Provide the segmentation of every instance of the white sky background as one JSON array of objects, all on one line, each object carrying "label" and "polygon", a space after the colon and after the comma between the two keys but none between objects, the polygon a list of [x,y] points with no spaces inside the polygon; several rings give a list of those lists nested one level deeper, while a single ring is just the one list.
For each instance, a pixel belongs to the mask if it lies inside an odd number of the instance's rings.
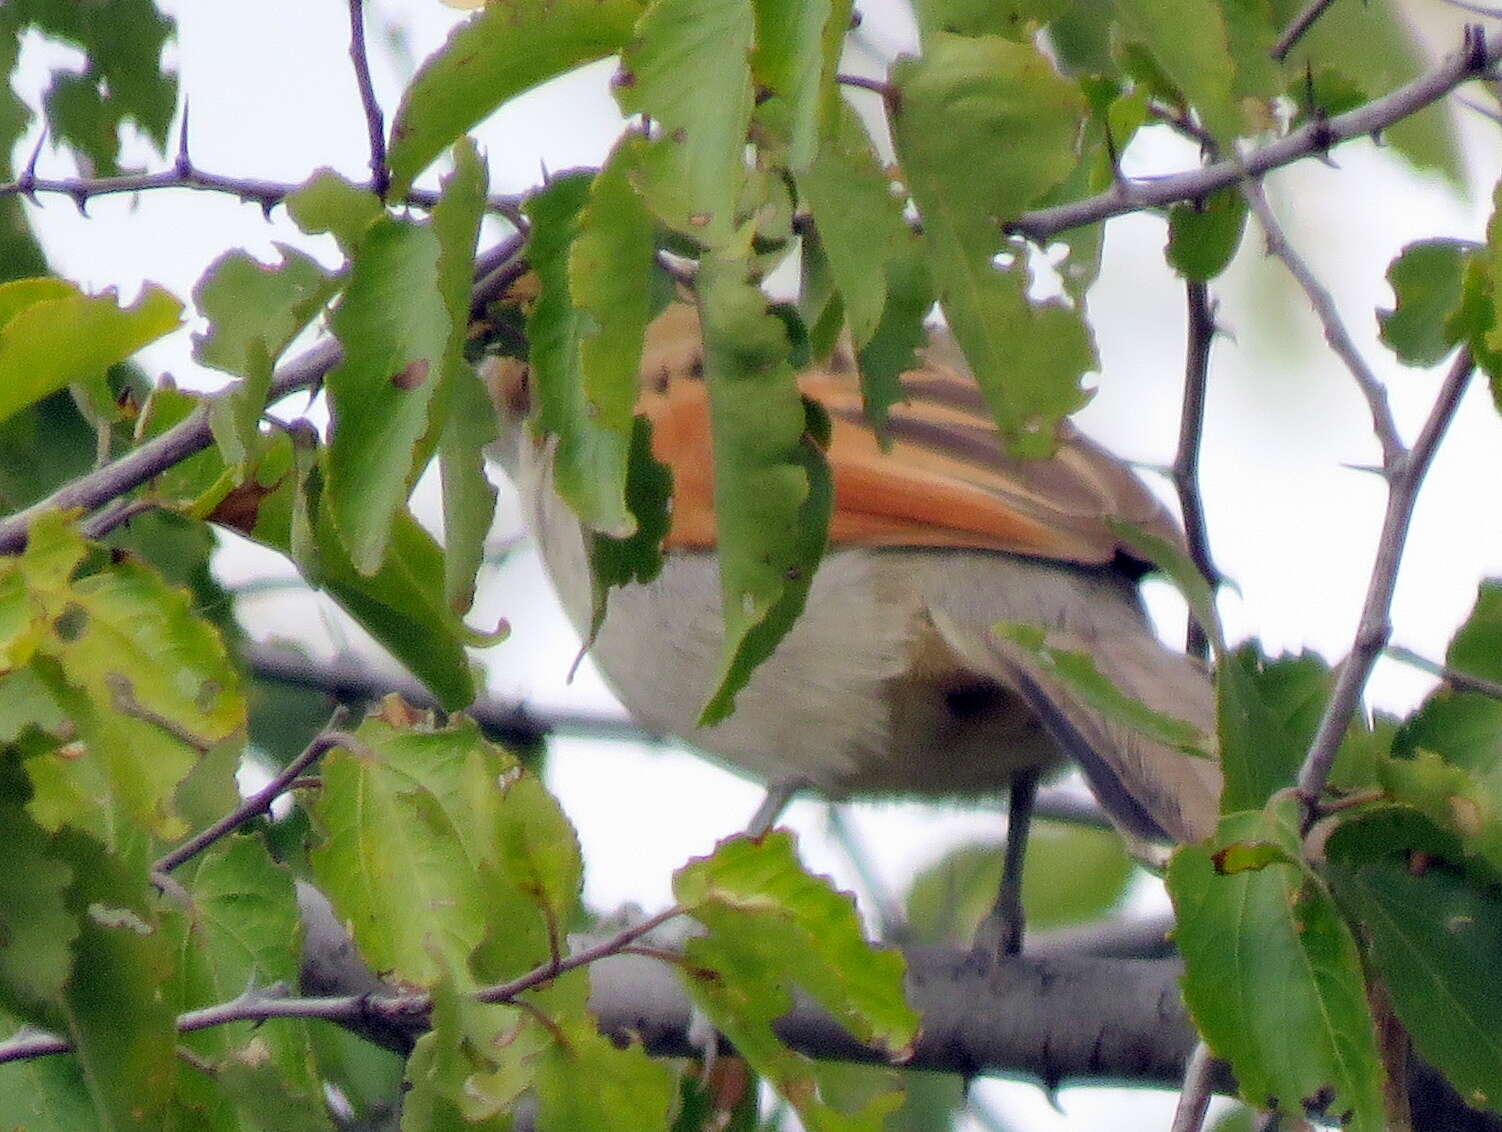
[{"label": "white sky background", "polygon": [[[1233,339],[1218,340],[1213,360],[1203,460],[1203,484],[1215,557],[1241,588],[1222,602],[1232,639],[1259,635],[1268,651],[1312,649],[1334,660],[1350,648],[1381,517],[1382,492],[1377,479],[1343,466],[1376,463],[1378,454],[1356,386],[1323,347],[1317,322],[1252,233],[1232,269],[1213,288]],[[212,172],[298,182],[324,164],[358,180],[367,174],[364,126],[348,62],[346,6],[338,1],[261,0],[251,3],[178,3],[176,61],[191,109],[193,160]],[[1402,369],[1377,342],[1374,308],[1392,303],[1382,272],[1405,242],[1434,234],[1479,239],[1502,161],[1496,128],[1470,113],[1461,114],[1473,199],[1466,201],[1364,142],[1339,148],[1333,168],[1310,160],[1269,180],[1290,237],[1334,293],[1354,336],[1389,387],[1403,433],[1412,438],[1438,385],[1439,374]],[[580,831],[588,869],[586,897],[595,908],[665,904],[672,870],[745,822],[761,796],[759,788],[684,753],[561,740],[550,763],[550,780]],[[1104,367],[1098,394],[1079,419],[1087,431],[1130,459],[1161,466],[1173,458],[1184,347],[1183,289],[1163,262],[1164,224],[1155,217],[1110,222],[1105,269],[1089,300]],[[278,239],[334,257],[331,241],[305,238],[277,209],[268,223],[256,207],[211,194],[176,192],[91,201],[87,220],[64,198],[49,198],[31,213],[57,269],[93,289],[117,285],[128,300],[143,280],[157,280],[185,300],[205,267],[226,249],[241,247],[269,260]],[[1483,575],[1502,572],[1502,528],[1494,496],[1502,465],[1502,429],[1481,385],[1474,386],[1431,473],[1418,509],[1394,608],[1395,640],[1437,660]],[[529,552],[484,576],[472,624],[513,623],[512,640],[484,654],[492,692],[539,706],[601,707],[614,702],[588,664],[571,687],[563,679],[577,646]],[[496,191],[519,192],[537,183],[541,171],[599,162],[618,130],[605,63],[521,99],[478,131]],[[1000,834],[995,813],[893,803],[854,807],[851,820],[893,892],[956,843]],[[983,1083],[977,1095],[1030,1130],[1167,1127],[1172,1096],[1097,1089],[1065,1089],[1058,1112],[1031,1086]],[[373,2],[370,44],[378,94],[390,117],[411,66],[439,45],[460,14],[427,0]],[[369,643],[321,596],[277,591],[245,599],[241,614],[255,633],[291,638],[324,655],[345,646],[369,655]],[[849,862],[825,834],[823,807],[801,801],[788,813],[810,865],[857,889]],[[232,540],[218,559],[226,583],[296,577],[289,563],[270,553]],[[191,386],[217,388],[222,378],[193,365],[185,332],[144,352],[145,365]],[[1130,149],[1128,173],[1189,169],[1196,154],[1158,128]],[[1408,668],[1384,661],[1372,682],[1371,702],[1401,712],[1415,704],[1430,682]],[[863,3],[867,38],[889,54],[910,43],[911,25],[897,0]],[[1460,17],[1443,3],[1412,3],[1440,50],[1459,42]],[[48,69],[69,54],[34,42],[24,55],[23,95],[34,105]],[[1149,597],[1171,640],[1182,633],[1182,608],[1162,584]],[[38,173],[62,176],[74,171],[45,151]],[[137,145],[126,162],[160,169],[165,163]],[[496,537],[515,531],[515,508],[504,504]],[[404,47],[382,33],[392,22],[410,30]]]}]

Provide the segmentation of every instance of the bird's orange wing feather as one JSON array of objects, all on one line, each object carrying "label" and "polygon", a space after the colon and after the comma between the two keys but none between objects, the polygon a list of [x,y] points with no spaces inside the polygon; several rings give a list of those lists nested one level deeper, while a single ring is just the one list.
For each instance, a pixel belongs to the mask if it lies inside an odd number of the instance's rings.
[{"label": "bird's orange wing feather", "polygon": [[[1119,517],[1175,542],[1181,538],[1172,518],[1127,466],[1065,424],[1056,454],[1048,460],[1024,461],[1007,457],[974,380],[960,367],[954,352],[940,344],[926,352],[923,366],[902,376],[907,399],[893,407],[889,424],[890,448],[884,452],[862,414],[859,387],[846,351],[837,351],[829,367],[800,374],[800,389],[828,410],[833,428],[827,453],[835,485],[835,509],[830,532],[831,545],[908,546],[989,549],[1084,564],[1104,564],[1125,551],[1107,520]],[[676,304],[652,325],[647,338],[638,408],[654,422],[654,455],[673,469],[674,489],[669,549],[704,549],[714,546],[713,478],[708,401],[696,311]]]}]

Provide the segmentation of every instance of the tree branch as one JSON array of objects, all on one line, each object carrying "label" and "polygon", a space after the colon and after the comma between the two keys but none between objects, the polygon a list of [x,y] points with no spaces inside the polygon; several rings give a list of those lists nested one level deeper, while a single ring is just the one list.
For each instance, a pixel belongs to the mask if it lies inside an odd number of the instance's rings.
[{"label": "tree branch", "polygon": [[[1186,282],[1187,330],[1185,376],[1178,443],[1171,471],[1171,477],[1179,500],[1186,541],[1194,565],[1213,589],[1220,584],[1220,574],[1212,559],[1199,480],[1199,469],[1210,353],[1216,330],[1207,284],[1191,280]],[[1186,633],[1185,652],[1203,659],[1209,654],[1208,633],[1190,611]]]},{"label": "tree branch", "polygon": [[369,166],[372,175],[371,190],[384,202],[390,186],[390,173],[387,167],[382,110],[376,98],[370,72],[365,40],[363,0],[348,0],[350,28],[350,55],[366,123],[370,151]]},{"label": "tree branch", "polygon": [[314,763],[332,748],[341,747],[362,752],[366,747],[354,736],[331,726],[312,740],[302,753],[290,762],[262,789],[244,800],[231,812],[159,859],[153,866],[153,873],[167,874],[251,820],[269,811],[276,800]]},{"label": "tree branch", "polygon": [[1502,683],[1490,680],[1444,665],[1438,664],[1405,647],[1391,646],[1385,650],[1388,656],[1435,676],[1457,691],[1475,693],[1502,700]]},{"label": "tree branch", "polygon": [[1335,0],[1313,0],[1291,21],[1269,53],[1275,61],[1282,62],[1297,43],[1332,4]]},{"label": "tree branch", "polygon": [[1312,820],[1342,740],[1357,709],[1364,688],[1377,659],[1387,644],[1391,634],[1390,609],[1404,546],[1419,491],[1439,443],[1452,420],[1476,365],[1468,349],[1463,348],[1455,359],[1417,440],[1389,469],[1387,505],[1371,575],[1352,650],[1339,669],[1335,684],[1299,774],[1297,786]]},{"label": "tree branch", "polygon": [[1125,214],[1203,197],[1313,154],[1321,154],[1345,140],[1378,133],[1440,99],[1466,81],[1482,76],[1502,58],[1502,41],[1491,43],[1478,26],[1467,26],[1460,48],[1423,76],[1389,94],[1343,114],[1311,122],[1283,138],[1248,153],[1187,172],[1135,183],[1119,183],[1097,196],[1023,214],[1005,225],[1007,230],[1041,243],[1064,231]]},{"label": "tree branch", "polygon": [[[23,196],[36,205],[38,194],[67,195],[82,211],[89,200],[103,196],[171,189],[185,189],[230,195],[260,206],[264,213],[268,213],[301,187],[299,183],[235,177],[203,171],[180,157],[174,168],[155,172],[96,178],[38,178],[29,170],[16,180],[0,184],[0,197]],[[487,208],[520,226],[525,221],[520,211],[521,199],[513,196],[497,195],[487,199]],[[430,209],[438,202],[440,192],[414,188],[402,196],[402,203]],[[377,186],[373,183],[364,187],[374,193]]]},{"label": "tree branch", "polygon": [[[213,444],[208,403],[202,403],[178,425],[111,462],[68,483],[44,499],[0,521],[0,554],[18,552],[25,547],[28,528],[39,516],[52,510],[80,510],[89,512],[125,494]],[[322,341],[276,370],[266,402],[270,404],[292,393],[316,385],[339,361],[343,353],[336,340]],[[519,256],[525,238],[519,232],[476,259],[476,304],[500,294],[489,289],[505,282],[504,267]]]}]

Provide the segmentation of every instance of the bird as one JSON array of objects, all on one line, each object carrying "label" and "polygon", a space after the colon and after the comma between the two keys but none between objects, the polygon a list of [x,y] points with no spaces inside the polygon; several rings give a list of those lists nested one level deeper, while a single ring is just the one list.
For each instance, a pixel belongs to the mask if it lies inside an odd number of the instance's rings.
[{"label": "bird", "polygon": [[[804,611],[770,657],[753,672],[729,717],[711,728],[697,725],[720,668],[723,635],[715,542],[709,400],[697,308],[678,300],[648,325],[643,348],[637,411],[652,421],[653,454],[673,472],[673,495],[662,572],[652,581],[613,589],[590,655],[625,708],[649,731],[673,737],[770,787],[769,802],[805,788],[832,800],[893,796],[967,800],[1011,792],[1006,870],[985,947],[1008,954],[1021,948],[1020,876],[1027,817],[1038,777],[1074,763],[1119,831],[1135,842],[1192,842],[1213,834],[1222,784],[1218,763],[1160,744],[1091,707],[1035,655],[994,630],[999,622],[1025,622],[1044,627],[1051,646],[1084,652],[1122,692],[1214,735],[1214,688],[1202,663],[1160,643],[1144,614],[1137,585],[1150,566],[1120,539],[1114,518],[1183,545],[1178,523],[1129,467],[1064,420],[1053,456],[1028,461],[1009,455],[958,346],[937,329],[900,380],[903,398],[891,407],[885,447],[863,413],[856,361],[847,339],[797,378],[802,395],[821,404],[832,423],[826,449],[835,496],[827,551],[813,578]],[[496,454],[521,494],[525,516],[562,605],[581,635],[587,636],[594,606],[590,570],[580,523],[553,488],[552,444],[528,428],[532,379],[527,364],[513,359],[484,370],[502,425]]]}]

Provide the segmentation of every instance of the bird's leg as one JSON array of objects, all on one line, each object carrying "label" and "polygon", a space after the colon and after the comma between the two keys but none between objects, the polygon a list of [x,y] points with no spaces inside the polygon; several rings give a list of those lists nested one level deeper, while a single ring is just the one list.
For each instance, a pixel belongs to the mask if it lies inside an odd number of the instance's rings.
[{"label": "bird's leg", "polygon": [[1024,929],[1024,914],[1022,900],[1023,872],[1026,845],[1040,773],[1036,767],[1014,772],[1009,785],[1008,814],[1002,877],[994,905],[978,929],[974,946],[976,952],[992,958],[1016,955],[1021,952]]},{"label": "bird's leg", "polygon": [[795,796],[809,784],[800,778],[770,783],[765,795],[746,827],[745,833],[752,838],[760,837],[769,831]]}]

